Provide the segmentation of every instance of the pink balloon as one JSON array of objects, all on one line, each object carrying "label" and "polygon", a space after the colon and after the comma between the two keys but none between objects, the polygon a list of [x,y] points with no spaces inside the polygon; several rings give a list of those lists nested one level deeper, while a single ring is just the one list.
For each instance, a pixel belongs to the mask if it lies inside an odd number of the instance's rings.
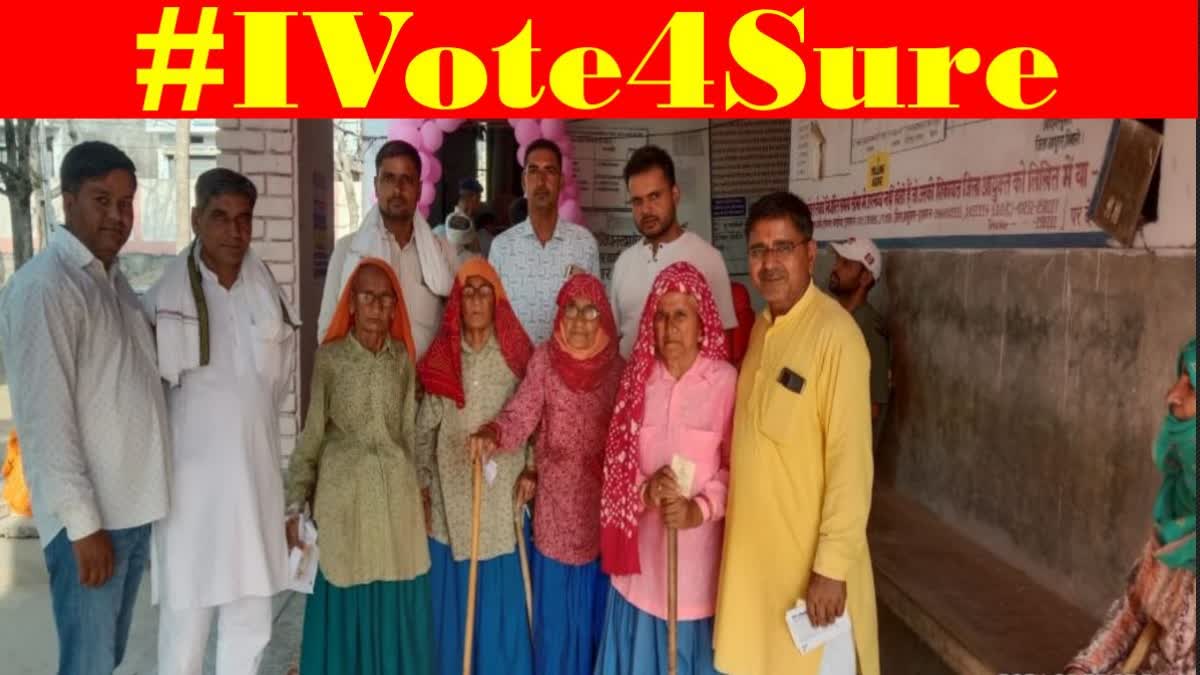
[{"label": "pink balloon", "polygon": [[540,131],[537,123],[533,120],[520,120],[514,128],[514,132],[517,142],[522,146],[530,144],[539,137]]},{"label": "pink balloon", "polygon": [[435,153],[442,146],[444,134],[434,121],[431,120],[424,123],[419,130],[425,150],[431,153]]},{"label": "pink balloon", "polygon": [[418,211],[424,219],[428,219],[430,212],[430,205],[422,205],[418,204]]},{"label": "pink balloon", "polygon": [[565,121],[561,119],[548,119],[541,120],[540,127],[543,136],[557,143],[560,143],[567,138]]},{"label": "pink balloon", "polygon": [[419,119],[394,119],[389,127],[389,138],[392,138],[403,129],[407,128],[418,129],[423,121]]},{"label": "pink balloon", "polygon": [[432,204],[436,196],[436,186],[433,182],[424,181],[422,183],[420,196],[418,202],[418,206],[423,206],[427,207]]},{"label": "pink balloon", "polygon": [[575,200],[568,200],[559,209],[559,215],[560,219],[579,224],[584,224],[584,220],[582,211],[578,204]]},{"label": "pink balloon", "polygon": [[394,130],[390,137],[393,140],[400,140],[410,144],[419,151],[421,150],[423,145],[420,132],[416,127],[404,126]]},{"label": "pink balloon", "polygon": [[574,165],[573,158],[568,155],[564,154],[562,164],[561,172],[564,179],[569,180],[574,177]]},{"label": "pink balloon", "polygon": [[423,172],[427,175],[421,180],[427,181],[436,185],[441,179],[443,174],[443,168],[438,157],[430,157],[427,162],[428,168],[427,172],[425,169],[426,164],[423,162]]},{"label": "pink balloon", "polygon": [[564,156],[564,163],[567,156],[573,155],[573,145],[569,137],[557,142],[560,150]]},{"label": "pink balloon", "polygon": [[561,193],[563,200],[578,200],[578,185],[573,181],[569,181],[564,186]]},{"label": "pink balloon", "polygon": [[431,168],[432,160],[435,158],[427,152],[423,151],[419,151],[419,154],[421,162],[420,180],[423,182],[430,180],[428,178]]},{"label": "pink balloon", "polygon": [[443,133],[448,134],[457,130],[466,120],[460,119],[444,119],[436,119],[434,122]]},{"label": "pink balloon", "polygon": [[521,167],[525,167],[526,151],[526,144],[520,144],[517,150],[517,160]]}]

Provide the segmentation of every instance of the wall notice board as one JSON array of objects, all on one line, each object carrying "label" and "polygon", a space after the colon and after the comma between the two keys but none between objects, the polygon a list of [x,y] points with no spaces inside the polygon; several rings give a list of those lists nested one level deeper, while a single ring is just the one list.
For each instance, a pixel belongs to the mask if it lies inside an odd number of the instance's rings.
[{"label": "wall notice board", "polygon": [[1100,119],[796,119],[791,124],[789,187],[811,206],[818,241],[838,240],[854,236],[869,237],[890,248],[1104,246],[1108,236],[1087,220],[1086,211],[1099,173],[1112,120]]}]

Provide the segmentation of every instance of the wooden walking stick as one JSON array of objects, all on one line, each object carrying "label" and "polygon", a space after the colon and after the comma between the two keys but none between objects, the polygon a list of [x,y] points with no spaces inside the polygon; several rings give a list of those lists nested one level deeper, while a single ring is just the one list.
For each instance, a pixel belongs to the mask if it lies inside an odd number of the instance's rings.
[{"label": "wooden walking stick", "polygon": [[[678,619],[678,529],[667,526],[668,587],[668,675],[677,675],[678,669],[677,639]],[[690,493],[695,465],[685,457],[677,454],[672,458],[671,469],[678,491],[678,496],[686,503],[688,499],[685,495]]]},{"label": "wooden walking stick", "polygon": [[667,535],[668,573],[668,671],[669,675],[677,675],[677,617],[678,595],[678,531],[674,528],[668,526]]},{"label": "wooden walking stick", "polygon": [[515,507],[514,511],[515,515],[514,522],[517,540],[517,546],[524,588],[528,622],[531,636],[533,632],[533,619],[531,578],[523,527],[523,507]]},{"label": "wooden walking stick", "polygon": [[1158,624],[1151,619],[1139,634],[1138,638],[1131,651],[1121,668],[1120,673],[1135,673],[1142,665],[1148,655],[1151,646],[1157,638],[1160,629]]},{"label": "wooden walking stick", "polygon": [[465,637],[463,645],[463,675],[471,675],[471,668],[477,583],[481,497],[482,485],[482,461],[478,456],[473,459],[473,494],[471,544]]}]

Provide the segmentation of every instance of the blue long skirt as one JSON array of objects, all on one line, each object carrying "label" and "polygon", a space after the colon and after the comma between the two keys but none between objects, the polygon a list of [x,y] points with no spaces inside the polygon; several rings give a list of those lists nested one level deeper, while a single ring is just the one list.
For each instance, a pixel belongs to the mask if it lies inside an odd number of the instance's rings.
[{"label": "blue long skirt", "polygon": [[307,600],[303,625],[300,666],[300,675],[434,675],[434,650],[432,645],[431,598],[428,574],[403,582],[373,582],[347,587],[333,586],[318,569],[313,593]]},{"label": "blue long skirt", "polygon": [[[666,621],[642,611],[630,603],[613,588],[608,599],[606,620],[594,675],[658,675],[667,671],[668,638]],[[713,675],[720,672],[715,669],[712,638],[713,618],[677,622],[677,663],[679,675]]]},{"label": "blue long skirt", "polygon": [[[472,655],[472,674],[477,675],[533,675],[533,659],[519,558],[516,552],[479,562],[478,569]],[[437,672],[443,675],[461,675],[470,561],[455,561],[450,547],[431,538],[429,542],[432,565],[430,575],[434,598],[433,621],[438,661]]]},{"label": "blue long skirt", "polygon": [[[544,556],[535,545],[530,547],[532,584],[534,591],[534,650],[536,675],[592,675],[601,635],[610,583],[607,575],[602,572],[599,559],[580,565],[568,565]],[[526,542],[532,542],[532,528],[527,526]]]}]

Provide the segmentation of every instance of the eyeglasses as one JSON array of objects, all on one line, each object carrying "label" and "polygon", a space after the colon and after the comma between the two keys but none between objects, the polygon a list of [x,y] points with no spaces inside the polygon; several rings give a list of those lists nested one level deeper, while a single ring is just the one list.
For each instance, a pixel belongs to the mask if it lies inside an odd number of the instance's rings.
[{"label": "eyeglasses", "polygon": [[748,252],[749,257],[754,260],[760,260],[765,258],[769,254],[781,256],[786,256],[791,254],[799,247],[808,244],[809,238],[798,242],[786,240],[776,241],[770,248],[763,244],[756,244],[749,247]]},{"label": "eyeglasses", "polygon": [[575,319],[581,317],[588,321],[594,321],[599,318],[600,311],[593,305],[588,305],[581,308],[577,305],[571,304],[566,307],[564,311],[564,317],[571,319]]},{"label": "eyeglasses", "polygon": [[482,285],[480,286],[464,286],[462,290],[462,294],[464,298],[469,298],[478,297],[482,299],[492,298],[494,294],[494,289],[489,285]]},{"label": "eyeglasses", "polygon": [[370,305],[378,303],[382,308],[387,309],[393,307],[396,303],[396,296],[391,293],[387,293],[377,294],[370,291],[357,291],[356,296],[359,303],[365,305]]}]

